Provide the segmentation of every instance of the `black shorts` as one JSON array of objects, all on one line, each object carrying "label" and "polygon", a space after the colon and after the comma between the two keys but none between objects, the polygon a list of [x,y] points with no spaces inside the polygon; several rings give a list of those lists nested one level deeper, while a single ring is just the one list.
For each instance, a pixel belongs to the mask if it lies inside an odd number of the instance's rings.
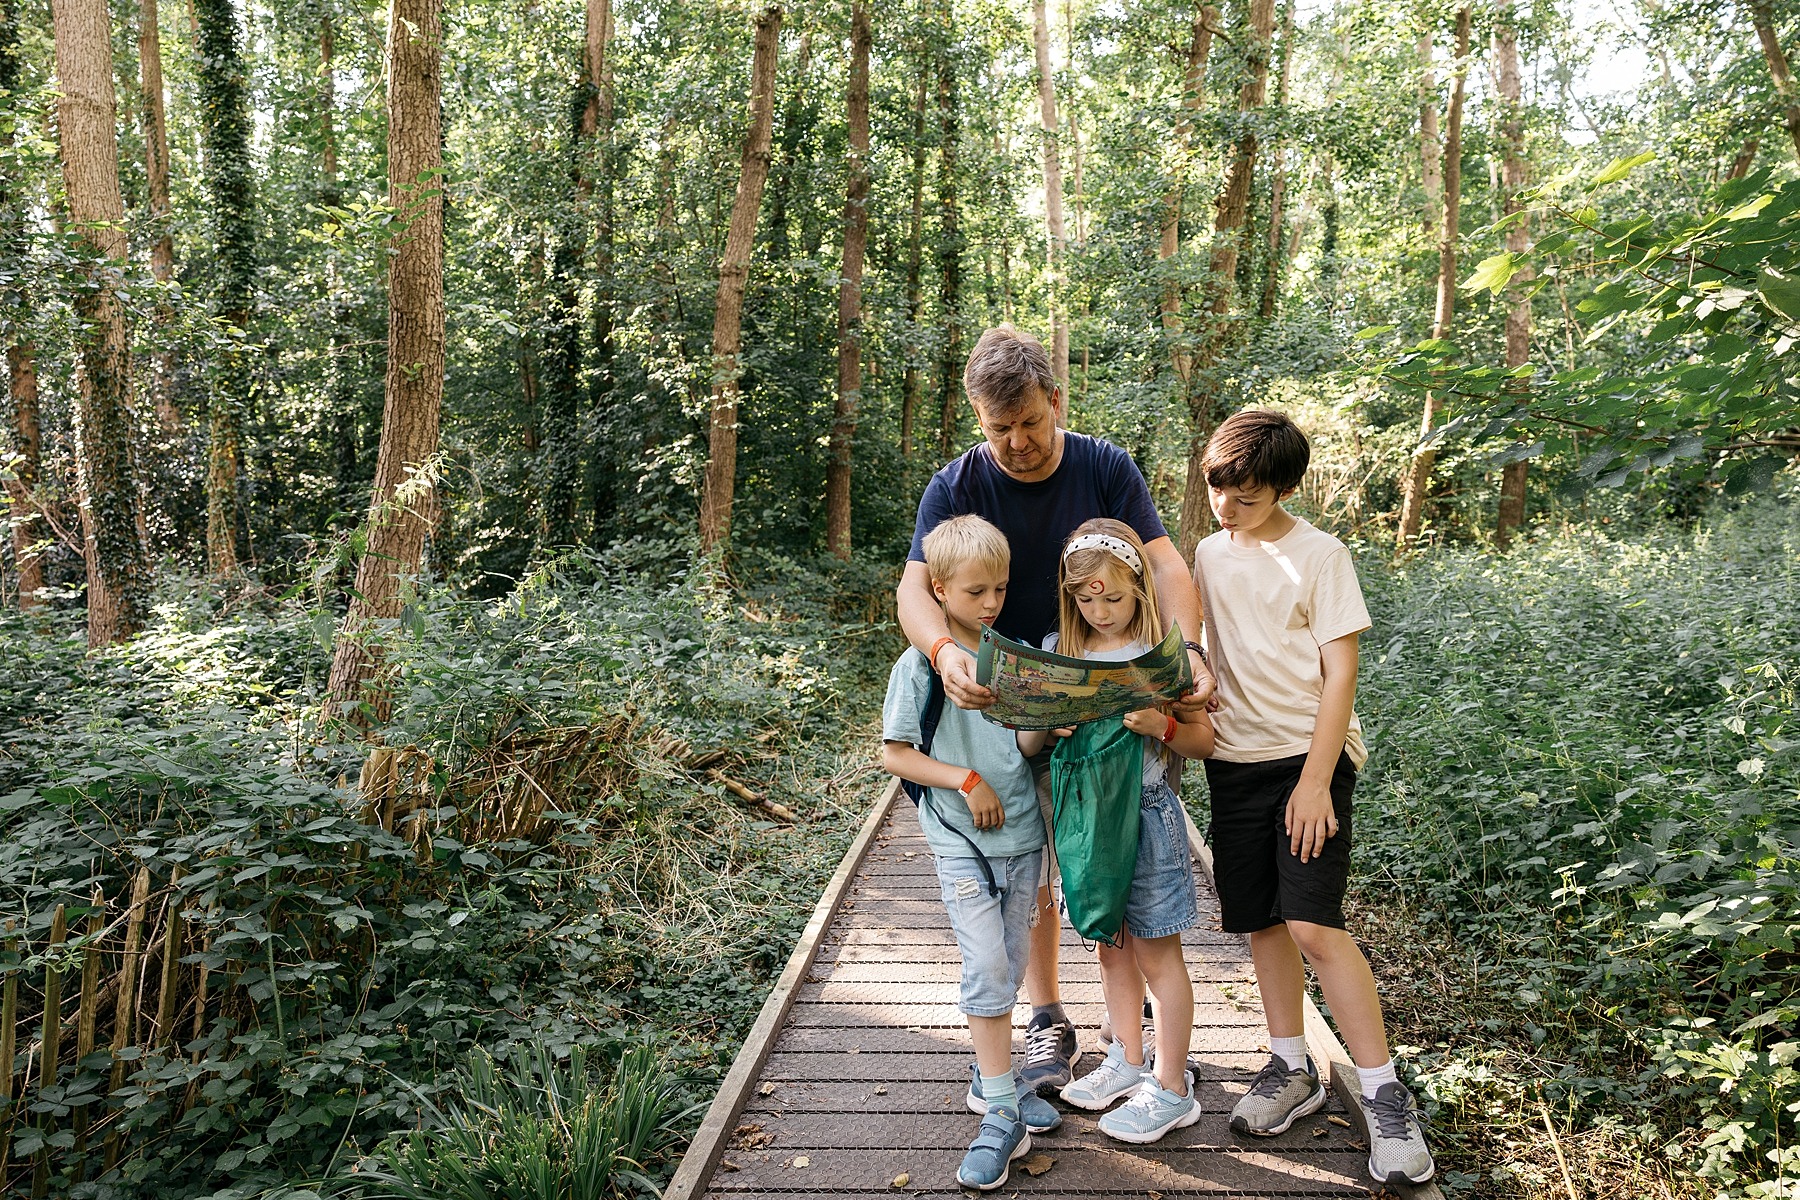
[{"label": "black shorts", "polygon": [[1208,838],[1214,857],[1214,872],[1225,932],[1253,933],[1293,919],[1341,929],[1345,926],[1343,906],[1351,854],[1352,801],[1357,772],[1347,753],[1341,753],[1329,786],[1339,828],[1316,856],[1305,862],[1290,850],[1291,838],[1284,828],[1286,806],[1307,759],[1302,755],[1251,764],[1204,759],[1211,800],[1211,823]]}]

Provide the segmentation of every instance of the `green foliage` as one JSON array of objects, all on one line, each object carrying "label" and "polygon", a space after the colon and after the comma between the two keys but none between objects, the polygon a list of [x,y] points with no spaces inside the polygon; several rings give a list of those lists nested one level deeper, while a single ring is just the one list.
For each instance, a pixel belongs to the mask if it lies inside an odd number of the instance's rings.
[{"label": "green foliage", "polygon": [[1714,516],[1691,534],[1648,527],[1618,541],[1592,529],[1556,534],[1505,560],[1449,551],[1398,569],[1363,563],[1374,622],[1358,702],[1372,745],[1358,827],[1359,874],[1384,882],[1417,918],[1423,939],[1447,947],[1456,1000],[1425,1032],[1438,1048],[1414,1051],[1426,1089],[1470,1131],[1485,1128],[1487,1104],[1513,1112],[1535,1092],[1578,1125],[1623,1125],[1648,1158],[1661,1154],[1738,1195],[1792,1170],[1792,1148],[1800,1138],[1794,1062],[1800,1047],[1800,973],[1795,972],[1800,906],[1800,655],[1800,504],[1787,486],[1779,498]]},{"label": "green foliage", "polygon": [[648,1174],[677,1142],[679,1123],[687,1114],[678,1101],[678,1091],[647,1044],[625,1051],[605,1089],[597,1086],[584,1048],[576,1047],[565,1060],[540,1045],[523,1048],[505,1070],[484,1052],[476,1052],[447,1111],[432,1113],[432,1129],[396,1138],[378,1159],[364,1162],[357,1173],[359,1195],[407,1200],[604,1200],[618,1196],[657,1193],[656,1181]]},{"label": "green foliage", "polygon": [[[31,1120],[63,1123],[47,1144],[25,1128],[15,1155],[50,1149],[54,1195],[69,1195],[76,1163],[67,1118],[81,1104],[109,1106],[126,1155],[105,1175],[90,1158],[83,1196],[248,1195],[279,1182],[340,1174],[392,1129],[426,1126],[447,1109],[476,1047],[504,1061],[529,1044],[557,1056],[591,1043],[610,1056],[641,1027],[670,1029],[656,1056],[690,1068],[654,1130],[703,1092],[744,1033],[878,781],[842,733],[844,688],[865,685],[859,644],[884,661],[891,647],[831,615],[828,603],[735,598],[696,581],[653,585],[624,552],[611,559],[571,556],[493,604],[426,590],[401,623],[412,633],[395,647],[394,721],[376,733],[403,758],[395,833],[368,822],[354,782],[368,748],[313,723],[328,659],[314,613],[255,605],[224,618],[171,594],[152,629],[126,646],[87,658],[77,632],[59,617],[0,616],[10,666],[0,684],[0,910],[22,923],[21,979],[32,1004],[51,909],[103,887],[118,912],[136,869],[151,871],[153,919],[177,869],[188,929],[179,987],[190,998],[197,966],[209,969],[209,1007],[197,1028],[184,1008],[175,1043],[130,1053],[125,1087],[107,1098],[108,1056],[94,1055],[50,1089],[26,1093]],[[773,743],[809,768],[765,785],[808,822],[790,833],[738,807],[717,780],[688,766],[703,749],[735,777],[763,787]],[[549,802],[533,826],[497,819],[540,792]],[[805,593],[830,599],[836,583],[790,563]],[[633,1068],[640,1112],[665,1103]]]},{"label": "green foliage", "polygon": [[1617,487],[1640,473],[1670,467],[1687,479],[1722,477],[1728,495],[1764,486],[1799,445],[1790,429],[1798,392],[1791,352],[1800,340],[1800,182],[1777,183],[1765,171],[1720,185],[1701,216],[1663,215],[1607,220],[1596,209],[1596,194],[1656,157],[1648,153],[1613,161],[1578,187],[1572,174],[1536,190],[1533,207],[1494,226],[1491,233],[1523,220],[1545,230],[1527,254],[1500,253],[1483,260],[1461,286],[1498,296],[1528,267],[1540,273],[1530,290],[1564,286],[1565,278],[1599,281],[1569,309],[1568,321],[1585,345],[1623,345],[1627,353],[1586,366],[1547,371],[1543,365],[1452,367],[1458,348],[1447,342],[1421,342],[1372,366],[1391,385],[1453,397],[1452,416],[1432,437],[1486,444],[1495,466],[1559,450],[1575,458],[1568,480],[1575,487]]}]

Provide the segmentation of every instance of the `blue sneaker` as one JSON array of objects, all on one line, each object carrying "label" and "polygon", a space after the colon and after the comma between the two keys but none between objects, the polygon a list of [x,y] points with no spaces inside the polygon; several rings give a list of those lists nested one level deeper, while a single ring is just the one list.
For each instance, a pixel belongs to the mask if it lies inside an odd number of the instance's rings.
[{"label": "blue sneaker", "polygon": [[[1026,1089],[1015,1070],[1014,1076],[1020,1116],[1029,1131],[1034,1134],[1054,1131],[1063,1124],[1063,1115],[1038,1095]],[[978,1064],[971,1064],[972,1078],[966,1097],[968,1110],[977,1115],[985,1115],[990,1109],[982,1094],[980,1070]]]},{"label": "blue sneaker", "polygon": [[1030,1133],[1016,1112],[1003,1108],[988,1110],[982,1121],[978,1135],[971,1144],[958,1171],[957,1180],[961,1186],[992,1192],[1007,1183],[1011,1162],[1025,1155],[1031,1148]]},{"label": "blue sneaker", "polygon": [[1146,1072],[1138,1090],[1127,1103],[1100,1118],[1097,1125],[1103,1133],[1117,1140],[1135,1144],[1155,1143],[1172,1130],[1189,1126],[1197,1122],[1201,1115],[1201,1108],[1194,1095],[1191,1077],[1187,1078],[1188,1094],[1180,1095],[1162,1088],[1151,1073]]}]

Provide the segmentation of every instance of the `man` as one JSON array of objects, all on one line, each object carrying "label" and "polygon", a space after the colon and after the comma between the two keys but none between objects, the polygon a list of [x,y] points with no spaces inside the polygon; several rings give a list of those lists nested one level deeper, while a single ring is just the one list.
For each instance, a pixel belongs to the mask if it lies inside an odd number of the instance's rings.
[{"label": "man", "polygon": [[[976,684],[974,659],[953,641],[931,588],[922,548],[923,536],[949,517],[973,512],[999,527],[1010,543],[1012,560],[1006,603],[992,626],[1007,637],[1039,646],[1057,620],[1057,568],[1063,543],[1074,528],[1089,519],[1105,517],[1131,524],[1144,544],[1163,620],[1179,625],[1186,640],[1199,638],[1202,608],[1189,569],[1161,523],[1142,475],[1124,451],[1106,441],[1063,429],[1067,402],[1040,341],[1007,325],[985,331],[968,359],[963,382],[985,440],[942,468],[929,483],[920,502],[912,547],[896,596],[899,621],[911,644],[931,658],[953,703],[965,709],[983,709],[994,703],[991,691]],[[1062,1010],[1057,974],[1060,929],[1048,886],[1055,873],[1053,860],[1040,888],[1025,987],[1034,1011],[1026,1030],[1024,1085],[1047,1095],[1068,1083],[1077,1048],[1073,1027]],[[1214,684],[1195,640],[1187,642],[1196,688],[1176,704],[1177,714],[1203,710]],[[1033,763],[1042,805],[1048,807],[1048,755]]]}]

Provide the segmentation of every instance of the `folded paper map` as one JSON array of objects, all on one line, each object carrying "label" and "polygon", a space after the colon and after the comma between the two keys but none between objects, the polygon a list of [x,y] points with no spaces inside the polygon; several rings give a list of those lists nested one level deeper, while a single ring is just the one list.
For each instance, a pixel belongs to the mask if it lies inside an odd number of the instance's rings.
[{"label": "folded paper map", "polygon": [[977,683],[995,692],[996,702],[983,714],[991,721],[1014,729],[1036,730],[1072,726],[1170,702],[1192,690],[1192,675],[1179,626],[1173,624],[1161,644],[1135,659],[1115,662],[1076,658],[1031,648],[984,627],[977,660]]}]

